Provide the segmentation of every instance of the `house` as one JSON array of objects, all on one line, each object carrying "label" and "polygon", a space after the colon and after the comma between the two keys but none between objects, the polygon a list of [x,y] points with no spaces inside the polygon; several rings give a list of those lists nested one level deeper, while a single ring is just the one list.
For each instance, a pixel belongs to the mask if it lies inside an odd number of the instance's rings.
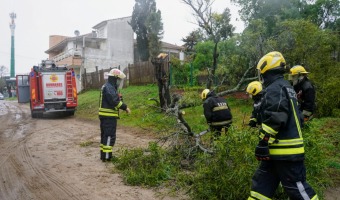
[{"label": "house", "polygon": [[[75,31],[75,36],[71,37],[58,35],[51,35],[49,39],[49,49],[44,52],[49,55],[49,59],[54,61],[57,66],[63,65],[69,68],[73,68],[76,75],[78,93],[83,89],[81,77],[85,72],[90,73],[102,69],[107,69],[119,66],[122,71],[130,64],[138,62],[136,52],[136,43],[134,39],[134,33],[129,23],[131,21],[131,17],[125,17],[103,21],[92,27],[93,31],[91,33],[80,35],[79,31]],[[174,45],[168,43],[162,42],[162,52],[169,53],[183,59],[183,47]]]},{"label": "house", "polygon": [[51,35],[49,39],[49,49],[44,52],[49,55],[49,59],[55,61],[57,66],[64,65],[68,68],[73,68],[76,75],[78,92],[82,90],[81,79],[81,75],[86,71],[87,73],[94,72],[97,66],[98,70],[111,68],[120,66],[122,70],[131,63],[133,63],[133,39],[134,33],[131,27],[128,23],[131,19],[131,17],[125,17],[123,18],[113,19],[100,22],[100,23],[92,27],[93,29],[92,33],[71,37],[56,35]]}]

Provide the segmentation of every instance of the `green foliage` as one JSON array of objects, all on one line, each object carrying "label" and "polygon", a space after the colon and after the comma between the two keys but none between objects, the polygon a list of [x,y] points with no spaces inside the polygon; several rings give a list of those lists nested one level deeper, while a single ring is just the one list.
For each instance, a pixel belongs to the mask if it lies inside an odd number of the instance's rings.
[{"label": "green foliage", "polygon": [[240,12],[241,18],[244,22],[249,23],[253,20],[260,19],[264,19],[268,33],[275,29],[279,22],[289,19],[307,19],[312,22],[316,25],[323,28],[329,28],[334,30],[336,26],[339,19],[339,11],[340,5],[338,0],[318,0],[314,1],[304,0],[273,0],[269,1],[263,0],[231,0],[238,4],[241,8]]},{"label": "green foliage", "polygon": [[[153,186],[161,186],[166,185],[176,190],[181,190],[187,193],[193,199],[246,199],[250,191],[251,179],[259,163],[254,157],[254,149],[257,142],[257,130],[248,128],[247,124],[252,108],[252,100],[241,100],[226,96],[233,115],[233,124],[227,134],[215,142],[216,153],[211,155],[196,151],[189,156],[178,149],[164,149],[155,143],[151,143],[147,149],[121,149],[114,162],[116,168],[122,172],[125,182],[132,185]],[[305,142],[307,180],[317,192],[321,200],[325,189],[334,185],[336,180],[340,180],[340,155],[339,148],[340,134],[339,130],[340,124],[340,118],[315,118],[302,129]],[[157,85],[128,87],[122,90],[124,100],[132,109],[131,116],[122,115],[119,125],[134,127],[139,127],[151,133],[155,133],[155,137],[172,133],[177,122],[174,117],[163,115],[153,101],[149,101],[148,98],[157,97]],[[201,88],[192,89],[188,87],[171,91],[183,94],[182,103],[194,104],[198,106],[183,109],[186,113],[184,117],[194,132],[198,133],[208,127],[205,120],[199,96]],[[89,94],[87,99],[92,100],[91,96],[99,97],[98,91],[87,91],[79,96],[80,100]],[[282,188],[278,188],[275,199],[282,199],[285,195]],[[98,101],[93,102],[93,107],[98,106]],[[90,106],[89,102],[81,106]],[[83,146],[90,145],[86,141]],[[78,114],[85,111],[81,110]]]},{"label": "green foliage", "polygon": [[147,26],[148,38],[149,44],[149,48],[150,56],[155,57],[161,52],[161,40],[163,37],[163,25],[161,15],[161,11],[158,10],[151,13],[150,14],[148,17],[146,22]]},{"label": "green foliage", "polygon": [[199,42],[195,47],[196,54],[193,62],[195,69],[202,70],[207,68],[211,68],[213,63],[213,55],[214,43],[211,41],[207,41],[205,42]]},{"label": "green foliage", "polygon": [[194,53],[194,48],[198,42],[204,41],[203,40],[203,36],[200,30],[195,30],[191,32],[190,31],[189,35],[182,39],[183,43],[184,41],[185,53],[188,55],[190,55]]},{"label": "green foliage", "polygon": [[[340,64],[336,59],[336,53],[339,49],[340,38],[333,32],[319,29],[317,26],[306,20],[287,20],[279,23],[275,31],[276,35],[270,36],[266,36],[265,31],[265,23],[261,20],[253,20],[240,38],[240,47],[243,51],[243,55],[245,55],[245,59],[241,60],[243,67],[241,71],[244,71],[244,65],[248,62],[253,63],[257,63],[260,58],[266,53],[270,51],[275,50],[282,52],[284,56],[288,66],[303,65],[306,69],[312,73],[308,76],[315,83],[317,95],[317,112],[319,116],[335,116],[339,107],[339,101],[340,88],[335,86],[339,84],[339,74],[335,71],[339,69]],[[237,71],[232,71],[232,76],[237,77]],[[236,55],[239,53],[235,50]]]},{"label": "green foliage", "polygon": [[[5,78],[0,77],[0,93],[3,93],[4,89],[5,91],[6,83]],[[0,72],[1,74],[1,70]]]},{"label": "green foliage", "polygon": [[311,19],[311,21],[315,24],[320,27],[329,29],[336,30],[340,28],[339,24],[340,20],[340,5],[338,0],[317,0],[312,3],[313,4],[308,4],[305,9],[304,12],[304,17],[307,18]]},{"label": "green foliage", "polygon": [[245,199],[248,197],[250,189],[250,180],[258,164],[253,155],[254,146],[257,139],[255,134],[252,134],[246,131],[241,131],[234,129],[230,129],[227,135],[220,138],[220,140],[216,141],[216,153],[213,155],[205,154],[201,153],[198,157],[195,163],[194,173],[186,177],[190,180],[190,196],[194,199]]},{"label": "green foliage", "polygon": [[[184,63],[182,64],[180,60],[176,58],[171,58],[171,85],[183,85],[181,86],[189,85],[190,83],[190,77],[194,78],[194,71],[193,67],[191,63]],[[190,74],[192,73],[192,75]],[[192,72],[191,71],[192,69]]]},{"label": "green foliage", "polygon": [[340,164],[339,142],[340,137],[340,133],[338,127],[340,127],[340,122],[339,118],[322,118],[320,119],[314,119],[310,122],[307,125],[303,130],[304,137],[305,143],[306,159],[307,177],[310,183],[318,193],[318,194],[322,194],[325,188],[335,184],[334,180],[340,180],[340,169],[335,167]]},{"label": "green foliage", "polygon": [[[223,41],[218,45],[220,54],[219,59],[219,67],[216,74],[220,75],[223,79],[219,80],[220,84],[223,81],[222,85],[231,85],[231,86],[235,85],[239,82],[245,71],[249,66],[248,65],[248,60],[245,53],[248,51],[243,51],[243,47],[239,45],[241,40],[241,37],[237,36],[227,40]],[[252,48],[251,46],[248,48]]]},{"label": "green foliage", "polygon": [[340,109],[340,97],[339,99],[340,88],[336,86],[340,83],[340,76],[337,72],[340,66],[340,63],[334,60],[332,56],[337,45],[340,41],[333,32],[326,31],[318,29],[318,27],[308,21],[300,20],[293,21],[287,21],[281,24],[280,35],[276,41],[279,49],[282,49],[283,53],[288,64],[291,66],[298,64],[302,64],[311,72],[310,77],[316,86],[317,98],[317,107],[319,116],[336,116],[336,109]]},{"label": "green foliage", "polygon": [[163,32],[163,24],[161,20],[161,12],[156,9],[156,4],[155,0],[136,0],[134,7],[130,24],[133,30],[136,34],[137,46],[138,55],[142,61],[147,61],[150,55],[154,56],[159,53],[160,45],[160,41],[158,41],[162,38]]},{"label": "green foliage", "polygon": [[148,148],[145,152],[143,149],[138,149],[128,150],[126,149],[121,151],[121,156],[114,160],[115,165],[117,169],[122,170],[124,176],[124,180],[127,184],[132,185],[154,186],[158,186],[165,181],[173,177],[177,167],[176,165],[176,161],[168,158],[164,150],[155,143],[150,143]]}]

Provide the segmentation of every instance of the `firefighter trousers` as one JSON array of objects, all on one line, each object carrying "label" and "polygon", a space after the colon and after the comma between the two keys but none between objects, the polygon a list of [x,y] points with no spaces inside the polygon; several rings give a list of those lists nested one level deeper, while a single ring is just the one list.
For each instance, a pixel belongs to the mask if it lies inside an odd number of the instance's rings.
[{"label": "firefighter trousers", "polygon": [[216,138],[220,137],[222,133],[222,129],[224,128],[224,132],[225,134],[227,133],[230,126],[231,126],[231,122],[230,124],[228,124],[220,126],[212,126],[211,124],[210,128],[213,133],[213,137]]},{"label": "firefighter trousers", "polygon": [[101,141],[100,144],[100,159],[103,161],[107,161],[111,159],[112,157],[112,149],[115,143],[116,139],[116,135],[117,119],[115,118],[100,118]]},{"label": "firefighter trousers", "polygon": [[287,193],[291,200],[318,200],[318,197],[315,192],[312,188],[306,181],[306,171],[304,161],[282,161],[273,160],[269,161],[261,161],[260,165],[252,178],[252,183],[251,194],[248,200],[265,200],[272,199],[278,186],[281,183],[286,193]]}]

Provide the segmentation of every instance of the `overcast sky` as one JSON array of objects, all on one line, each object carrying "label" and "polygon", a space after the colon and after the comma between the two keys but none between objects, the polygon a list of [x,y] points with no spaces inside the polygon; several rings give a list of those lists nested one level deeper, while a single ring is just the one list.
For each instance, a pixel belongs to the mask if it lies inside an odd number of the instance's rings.
[{"label": "overcast sky", "polygon": [[[74,37],[74,30],[79,30],[81,34],[90,33],[93,26],[105,20],[131,16],[135,0],[0,0],[0,66],[3,65],[8,68],[8,75],[10,68],[11,36],[9,25],[11,20],[9,16],[10,12],[15,12],[17,16],[15,22],[16,26],[15,33],[15,70],[16,74],[27,74],[32,66],[40,63],[42,59],[47,59],[48,55],[44,53],[49,47],[49,35],[61,35]],[[161,11],[164,28],[164,34],[163,41],[174,44],[182,45],[181,39],[197,27],[190,8],[179,0],[156,0],[157,8]],[[243,23],[235,19],[239,18],[237,8],[231,4],[229,0],[215,0],[213,6],[213,10],[220,13],[227,7],[231,10],[232,16],[232,24],[237,27],[235,32],[241,32],[243,29]]]}]

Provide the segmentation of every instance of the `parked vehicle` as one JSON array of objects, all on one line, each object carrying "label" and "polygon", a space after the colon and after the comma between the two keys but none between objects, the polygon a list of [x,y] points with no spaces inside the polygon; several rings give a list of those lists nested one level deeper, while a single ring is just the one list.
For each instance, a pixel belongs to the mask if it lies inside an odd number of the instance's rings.
[{"label": "parked vehicle", "polygon": [[0,100],[4,100],[4,96],[1,92],[0,95]]},{"label": "parked vehicle", "polygon": [[30,102],[31,114],[32,118],[42,117],[44,112],[66,112],[71,115],[74,115],[77,105],[77,92],[75,76],[73,69],[68,69],[65,67],[57,67],[53,61],[47,60],[42,62],[41,66],[34,66],[31,70],[29,79],[30,87]]}]

